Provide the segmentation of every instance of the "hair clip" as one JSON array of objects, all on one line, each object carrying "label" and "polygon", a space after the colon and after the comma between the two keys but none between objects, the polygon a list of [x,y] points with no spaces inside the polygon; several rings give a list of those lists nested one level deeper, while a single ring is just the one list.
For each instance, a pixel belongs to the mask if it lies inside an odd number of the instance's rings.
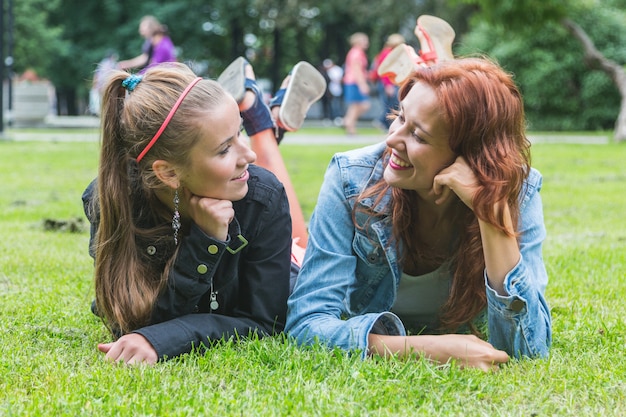
[{"label": "hair clip", "polygon": [[131,75],[122,82],[122,86],[130,92],[131,92],[135,89],[137,85],[142,79],[142,75],[132,74],[134,75]]}]

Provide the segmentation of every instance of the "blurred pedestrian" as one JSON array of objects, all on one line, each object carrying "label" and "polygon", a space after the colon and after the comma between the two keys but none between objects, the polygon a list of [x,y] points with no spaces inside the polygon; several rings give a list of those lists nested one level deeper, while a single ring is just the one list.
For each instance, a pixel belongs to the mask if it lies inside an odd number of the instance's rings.
[{"label": "blurred pedestrian", "polygon": [[156,17],[148,15],[141,19],[139,27],[139,33],[145,40],[143,45],[141,54],[131,59],[120,61],[118,64],[118,68],[123,70],[136,69],[142,72],[149,67],[164,62],[173,62],[177,61],[176,50],[173,42],[169,35],[168,27],[160,23]]},{"label": "blurred pedestrian", "polygon": [[107,50],[103,59],[97,65],[92,81],[92,86],[90,90],[89,101],[89,113],[96,116],[100,116],[100,107],[102,91],[105,84],[108,73],[112,70],[117,68],[118,53],[112,49]]},{"label": "blurred pedestrian", "polygon": [[339,125],[343,124],[342,113],[342,97],[343,93],[342,80],[344,73],[343,69],[339,66],[331,59],[328,58],[323,61],[323,66],[325,77],[327,81],[327,89],[324,113],[324,117]]},{"label": "blurred pedestrian", "polygon": [[351,47],[347,54],[345,62],[345,69],[343,81],[344,87],[344,98],[347,108],[344,118],[344,124],[347,134],[352,135],[356,134],[356,124],[360,116],[369,110],[371,105],[369,96],[370,90],[368,79],[368,60],[366,52],[369,46],[369,37],[364,33],[358,32],[351,35],[349,40]]},{"label": "blurred pedestrian", "polygon": [[370,78],[376,85],[383,110],[379,117],[376,121],[379,126],[386,131],[390,128],[391,122],[389,115],[399,107],[398,94],[399,86],[395,85],[387,75],[379,76],[377,71],[381,63],[396,46],[405,43],[405,39],[401,34],[395,33],[388,36],[386,41],[382,49],[374,59],[370,74]]}]

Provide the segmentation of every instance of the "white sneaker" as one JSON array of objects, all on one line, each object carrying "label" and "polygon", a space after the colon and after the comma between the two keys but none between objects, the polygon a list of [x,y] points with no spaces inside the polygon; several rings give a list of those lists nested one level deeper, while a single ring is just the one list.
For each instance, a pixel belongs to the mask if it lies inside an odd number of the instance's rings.
[{"label": "white sneaker", "polygon": [[403,43],[393,48],[392,50],[381,63],[377,71],[379,76],[388,76],[394,84],[399,85],[403,83],[410,75],[414,71],[418,68],[417,62],[419,59],[418,55],[412,47]]},{"label": "white sneaker", "polygon": [[244,96],[245,92],[245,66],[248,64],[246,59],[242,57],[238,57],[219,75],[217,82],[228,92],[234,97],[237,103],[240,103]]},{"label": "white sneaker", "polygon": [[[435,16],[427,15],[422,15],[418,17],[415,32],[419,39],[418,31],[421,31],[426,41],[429,51],[421,54],[421,58],[425,61],[429,61],[440,62],[454,59],[452,48],[452,44],[455,37],[455,32],[448,22]],[[421,45],[423,51],[425,45]]]},{"label": "white sneaker", "polygon": [[295,65],[291,72],[280,108],[278,117],[281,125],[285,130],[292,131],[298,130],[302,126],[307,113],[311,106],[322,97],[326,90],[326,81],[323,76],[314,66],[307,62],[301,61]]}]

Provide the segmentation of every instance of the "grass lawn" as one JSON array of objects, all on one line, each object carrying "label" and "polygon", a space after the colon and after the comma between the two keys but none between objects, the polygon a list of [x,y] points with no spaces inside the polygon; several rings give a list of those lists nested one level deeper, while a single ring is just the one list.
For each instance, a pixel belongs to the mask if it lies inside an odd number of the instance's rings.
[{"label": "grass lawn", "polygon": [[[533,147],[533,163],[544,175],[543,200],[548,237],[543,250],[550,278],[547,294],[553,317],[553,346],[549,359],[513,362],[494,373],[458,369],[455,365],[436,366],[422,360],[365,360],[317,347],[297,348],[279,338],[221,344],[204,355],[192,354],[152,367],[115,366],[103,361],[95,345],[110,338],[102,325],[88,310],[92,297],[92,262],[87,253],[88,231],[44,230],[45,219],[63,220],[82,219],[81,192],[96,173],[98,147],[97,143],[0,142],[2,192],[0,200],[0,416],[79,416],[83,415],[182,416],[285,416],[417,416],[448,415],[481,416],[571,416],[626,415],[626,302],[626,145],[590,145],[538,144]],[[323,173],[332,153],[355,145],[295,146],[282,146],[307,218],[313,209]]]}]

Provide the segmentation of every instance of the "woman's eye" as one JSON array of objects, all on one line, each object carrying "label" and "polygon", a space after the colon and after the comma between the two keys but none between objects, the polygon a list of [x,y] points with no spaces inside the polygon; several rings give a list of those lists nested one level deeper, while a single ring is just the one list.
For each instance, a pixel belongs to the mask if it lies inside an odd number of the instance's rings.
[{"label": "woman's eye", "polygon": [[419,135],[420,134],[416,132],[418,131],[413,131],[411,134],[418,142],[422,143],[426,143],[426,142],[423,138],[423,137]]}]

